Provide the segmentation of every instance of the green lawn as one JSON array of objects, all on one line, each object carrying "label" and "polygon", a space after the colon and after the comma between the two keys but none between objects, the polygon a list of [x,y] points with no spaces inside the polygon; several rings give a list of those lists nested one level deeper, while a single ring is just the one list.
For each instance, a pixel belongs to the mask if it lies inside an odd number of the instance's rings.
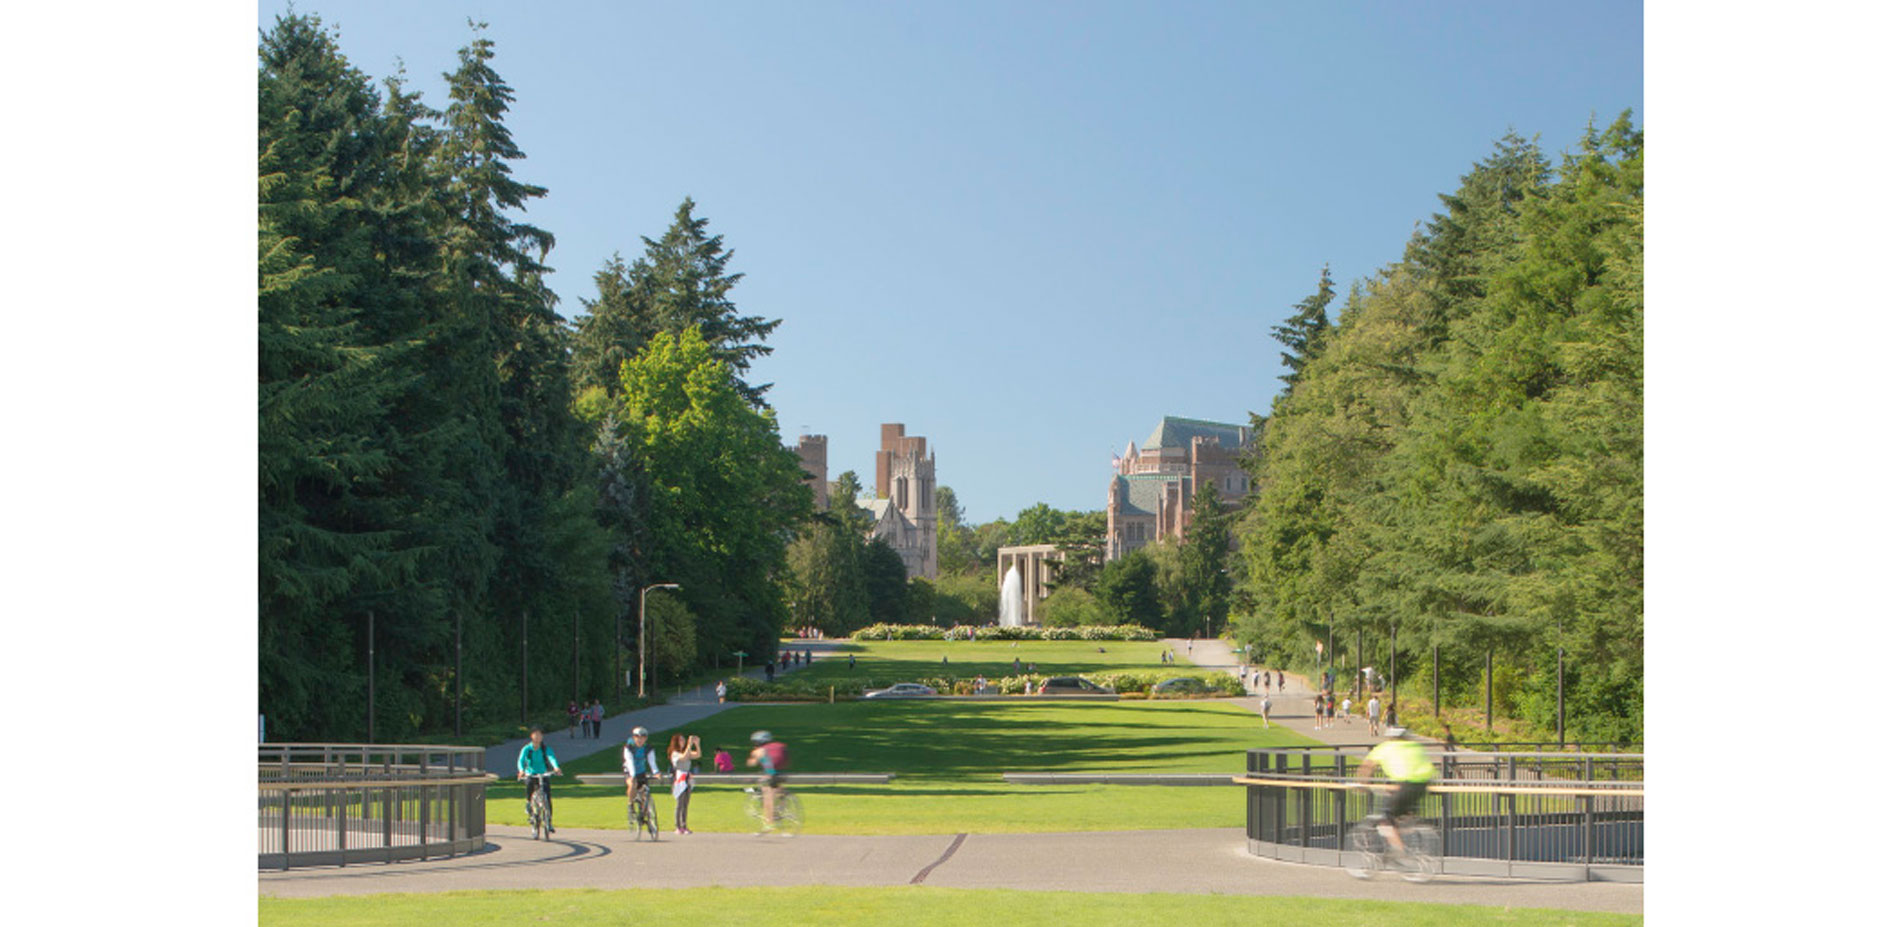
[{"label": "green lawn", "polygon": [[1300,898],[1172,894],[1119,894],[946,889],[924,886],[874,888],[817,886],[791,887],[479,892],[258,900],[260,925],[344,927],[445,923],[465,927],[509,927],[529,921],[569,926],[686,923],[702,927],[752,927],[759,924],[891,925],[928,923],[932,927],[991,927],[1094,923],[1227,925],[1298,922],[1351,924],[1357,927],[1446,927],[1471,924],[1546,927],[1641,924],[1641,916],[1518,908]]},{"label": "green lawn", "polygon": [[[1163,664],[1159,656],[1166,646],[1159,642],[1009,641],[962,641],[951,642],[933,641],[845,642],[837,648],[858,658],[855,670],[845,657],[815,657],[810,665],[788,675],[788,679],[838,685],[840,690],[861,688],[869,684],[943,677],[971,678],[980,675],[993,679],[1025,673],[1033,662],[1037,672],[1048,676],[1132,670],[1165,671],[1179,668],[1185,676],[1204,671],[1190,664]],[[787,641],[780,646],[792,650],[801,649],[801,642]],[[1012,662],[1018,658],[1023,664],[1019,671]]]},{"label": "green lawn", "polygon": [[[767,728],[789,745],[794,770],[898,773],[889,785],[814,785],[799,787],[812,833],[873,834],[1050,832],[1244,826],[1240,787],[1078,786],[1013,786],[999,780],[1003,771],[1122,772],[1240,772],[1246,748],[1312,743],[1280,726],[1266,732],[1253,713],[1221,701],[1095,702],[860,701],[832,705],[740,705],[684,730],[701,735],[708,763],[716,745],[727,745],[743,769],[746,737],[754,729]],[[624,788],[582,785],[556,780],[557,827],[612,828],[624,827]],[[695,830],[730,832],[750,829],[738,787],[703,785],[690,809]],[[494,824],[525,825],[520,785],[509,780],[490,789],[488,819]],[[617,771],[618,748],[565,761],[569,774]],[[672,800],[660,797],[663,820],[670,820]],[[654,732],[662,745],[670,732]]]}]

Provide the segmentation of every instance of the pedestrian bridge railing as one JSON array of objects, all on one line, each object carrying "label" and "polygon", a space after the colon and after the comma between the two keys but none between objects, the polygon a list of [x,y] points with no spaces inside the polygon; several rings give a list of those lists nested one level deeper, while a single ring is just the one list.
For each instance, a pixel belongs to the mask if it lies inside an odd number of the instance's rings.
[{"label": "pedestrian bridge railing", "polygon": [[[1445,873],[1561,880],[1643,881],[1643,755],[1561,752],[1491,753],[1429,750],[1440,775],[1416,811],[1420,821],[1436,825],[1444,836]],[[1250,749],[1246,774],[1231,780],[1245,786],[1249,851],[1262,856],[1311,864],[1341,865],[1345,833],[1371,813],[1372,798],[1356,775],[1365,747]]]},{"label": "pedestrian bridge railing", "polygon": [[485,845],[485,798],[487,785],[496,778],[482,770],[484,749],[477,747],[335,744],[260,744],[258,769],[259,869],[269,869],[444,857],[474,852]]}]

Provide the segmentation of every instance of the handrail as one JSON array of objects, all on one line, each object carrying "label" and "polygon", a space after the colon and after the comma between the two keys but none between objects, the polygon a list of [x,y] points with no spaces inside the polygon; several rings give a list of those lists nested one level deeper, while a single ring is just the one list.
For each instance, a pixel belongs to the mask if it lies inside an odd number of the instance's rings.
[{"label": "handrail", "polygon": [[[1427,788],[1429,792],[1448,794],[1506,794],[1523,795],[1644,797],[1644,788],[1639,785],[1633,788],[1606,781],[1603,786],[1582,788],[1574,786],[1549,787],[1514,785],[1459,785],[1436,781]],[[1372,784],[1386,785],[1397,784],[1395,780],[1375,778],[1368,780],[1317,779],[1297,777],[1234,776],[1231,782],[1242,785],[1273,785],[1336,790],[1356,790]]]},{"label": "handrail", "polygon": [[285,780],[260,782],[256,785],[260,791],[309,791],[331,789],[359,790],[367,787],[394,788],[493,783],[499,779],[494,773],[467,776],[406,779],[342,780]]}]

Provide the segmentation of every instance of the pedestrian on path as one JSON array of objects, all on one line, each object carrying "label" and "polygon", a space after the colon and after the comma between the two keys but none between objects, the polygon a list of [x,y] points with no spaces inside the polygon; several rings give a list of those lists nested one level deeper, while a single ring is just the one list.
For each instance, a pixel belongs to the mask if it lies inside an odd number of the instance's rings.
[{"label": "pedestrian on path", "polygon": [[1323,728],[1324,724],[1325,708],[1325,696],[1322,694],[1315,694],[1314,699],[1315,723],[1316,729]]},{"label": "pedestrian on path", "polygon": [[1283,671],[1278,671],[1277,676],[1278,688],[1279,692],[1284,693],[1285,689],[1285,679]]},{"label": "pedestrian on path", "polygon": [[1326,696],[1326,709],[1327,727],[1333,726],[1337,715],[1337,699],[1333,693],[1328,692]]},{"label": "pedestrian on path", "polygon": [[701,757],[700,739],[697,735],[685,736],[675,733],[669,741],[669,761],[673,774],[672,793],[676,803],[676,834],[688,835],[692,833],[687,825],[689,804],[693,787],[694,761]]},{"label": "pedestrian on path", "polygon": [[577,731],[579,724],[580,707],[577,702],[570,700],[567,710],[567,714],[569,719],[569,727],[570,739],[575,739],[578,735]]},{"label": "pedestrian on path", "polygon": [[1380,710],[1380,702],[1377,696],[1373,695],[1368,702],[1367,711],[1369,733],[1375,737],[1379,734],[1381,717]]},{"label": "pedestrian on path", "polygon": [[597,697],[593,702],[591,715],[593,726],[593,739],[599,739],[602,735],[602,727],[605,715],[604,706]]},{"label": "pedestrian on path", "polygon": [[1261,698],[1260,712],[1263,722],[1263,728],[1270,729],[1271,725],[1269,720],[1271,704],[1271,696]]},{"label": "pedestrian on path", "polygon": [[715,689],[717,700],[720,704],[725,704],[728,691],[726,681],[722,679],[717,684]]},{"label": "pedestrian on path", "polygon": [[1352,700],[1349,695],[1340,701],[1340,706],[1339,715],[1342,720],[1349,722],[1352,718]]},{"label": "pedestrian on path", "polygon": [[1398,721],[1396,715],[1396,700],[1395,697],[1387,707],[1386,714],[1385,726],[1389,728],[1398,726]]}]

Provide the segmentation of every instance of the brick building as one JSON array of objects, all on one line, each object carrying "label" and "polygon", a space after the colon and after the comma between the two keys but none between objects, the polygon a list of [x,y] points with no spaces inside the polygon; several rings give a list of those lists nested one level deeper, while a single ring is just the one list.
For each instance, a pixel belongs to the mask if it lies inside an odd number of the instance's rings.
[{"label": "brick building", "polygon": [[1106,560],[1112,560],[1165,536],[1183,538],[1191,518],[1192,495],[1196,488],[1211,481],[1225,504],[1237,506],[1249,491],[1249,479],[1237,456],[1252,441],[1251,429],[1245,426],[1169,416],[1163,419],[1139,449],[1130,441],[1125,452],[1113,459],[1114,472],[1108,492]]}]

